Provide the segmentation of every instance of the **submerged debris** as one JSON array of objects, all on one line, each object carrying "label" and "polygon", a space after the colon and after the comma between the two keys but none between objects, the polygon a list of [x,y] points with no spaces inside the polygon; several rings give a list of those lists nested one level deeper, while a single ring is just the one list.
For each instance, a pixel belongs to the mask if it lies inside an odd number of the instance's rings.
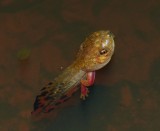
[{"label": "submerged debris", "polygon": [[28,48],[22,48],[24,49],[20,49],[17,53],[17,58],[20,60],[24,60],[28,59],[31,54],[31,50]]}]

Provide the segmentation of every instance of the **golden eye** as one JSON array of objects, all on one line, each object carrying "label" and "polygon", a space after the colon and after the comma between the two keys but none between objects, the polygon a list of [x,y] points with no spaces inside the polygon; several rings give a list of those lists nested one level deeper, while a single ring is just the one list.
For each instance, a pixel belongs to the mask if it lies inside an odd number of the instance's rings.
[{"label": "golden eye", "polygon": [[108,51],[104,49],[103,48],[100,52],[100,55],[103,55],[107,53]]}]

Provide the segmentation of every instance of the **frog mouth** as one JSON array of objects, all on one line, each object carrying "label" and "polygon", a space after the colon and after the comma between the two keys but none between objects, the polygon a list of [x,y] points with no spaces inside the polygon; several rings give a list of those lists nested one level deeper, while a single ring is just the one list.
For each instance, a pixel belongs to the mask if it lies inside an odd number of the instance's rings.
[{"label": "frog mouth", "polygon": [[96,67],[96,70],[100,69],[106,65],[107,64],[108,64],[111,59],[111,57],[108,58],[104,60],[102,61],[104,62],[99,62]]}]

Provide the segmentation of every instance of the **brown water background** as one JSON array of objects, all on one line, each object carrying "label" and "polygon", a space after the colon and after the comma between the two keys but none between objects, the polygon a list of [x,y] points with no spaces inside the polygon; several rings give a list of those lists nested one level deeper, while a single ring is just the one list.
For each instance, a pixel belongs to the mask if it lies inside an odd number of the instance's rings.
[{"label": "brown water background", "polygon": [[[160,39],[160,0],[123,0],[119,1],[115,0],[1,0],[0,3],[0,131],[159,131],[160,129]],[[116,45],[115,54],[110,63],[106,67],[101,70],[97,71],[95,84],[90,91],[89,97],[85,102],[79,99],[80,92],[77,92],[71,99],[49,114],[45,114],[36,118],[31,117],[30,113],[33,108],[33,103],[40,88],[49,81],[54,79],[55,76],[61,72],[61,67],[65,68],[74,61],[75,55],[81,43],[87,35],[94,31],[110,29],[115,35],[115,39]]]}]

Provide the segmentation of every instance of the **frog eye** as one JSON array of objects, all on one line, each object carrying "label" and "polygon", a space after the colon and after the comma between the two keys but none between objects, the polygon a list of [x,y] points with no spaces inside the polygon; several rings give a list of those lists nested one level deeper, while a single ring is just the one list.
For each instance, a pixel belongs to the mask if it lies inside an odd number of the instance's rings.
[{"label": "frog eye", "polygon": [[107,53],[108,51],[104,49],[103,48],[100,52],[100,55],[103,55]]}]

